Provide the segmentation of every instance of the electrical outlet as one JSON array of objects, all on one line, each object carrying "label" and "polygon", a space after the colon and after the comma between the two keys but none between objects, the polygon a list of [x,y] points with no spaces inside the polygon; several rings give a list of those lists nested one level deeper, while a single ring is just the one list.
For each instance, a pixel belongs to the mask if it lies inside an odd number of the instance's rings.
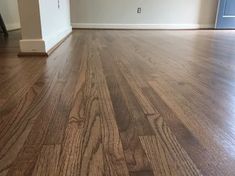
[{"label": "electrical outlet", "polygon": [[141,7],[137,8],[137,13],[141,13],[141,8],[139,8]]}]

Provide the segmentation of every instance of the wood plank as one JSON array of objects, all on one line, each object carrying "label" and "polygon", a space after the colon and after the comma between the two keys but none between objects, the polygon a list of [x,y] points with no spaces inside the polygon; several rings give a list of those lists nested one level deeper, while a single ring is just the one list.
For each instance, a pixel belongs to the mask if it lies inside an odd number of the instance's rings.
[{"label": "wood plank", "polygon": [[[41,101],[43,98],[48,97],[48,87],[50,87],[51,83],[50,81],[42,77],[42,78],[38,80],[32,88],[24,95],[22,95],[22,99],[18,100],[18,104],[12,105],[10,102],[4,105],[2,110],[0,111],[1,121],[0,125],[2,129],[0,133],[1,137],[0,142],[0,149],[1,157],[0,161],[1,169],[8,167],[14,160],[26,139],[32,127],[34,121],[38,115],[38,113],[43,105],[45,101]],[[29,108],[34,106],[34,109]]]},{"label": "wood plank", "polygon": [[101,135],[101,120],[99,107],[98,103],[97,86],[95,83],[94,71],[92,71],[90,65],[87,64],[90,63],[87,53],[87,45],[85,45],[82,52],[80,56],[81,60],[81,69],[78,75],[79,76],[75,91],[75,101],[72,107],[69,117],[69,121],[65,131],[64,138],[62,145],[61,155],[59,161],[58,175],[90,175],[95,173],[100,176],[104,172],[103,159],[103,153]]},{"label": "wood plank", "polygon": [[156,135],[154,136],[148,136],[140,137],[141,142],[144,147],[148,157],[153,166],[155,175],[186,175],[184,176],[191,175],[202,175],[200,171],[199,171],[197,167],[188,155],[182,146],[180,145],[175,136],[167,125],[163,120],[162,116],[157,116],[153,115],[155,116],[149,116],[148,118],[155,130]]},{"label": "wood plank", "polygon": [[61,146],[59,145],[44,145],[42,148],[42,149],[36,163],[32,176],[56,176],[58,167],[58,163],[60,154]]},{"label": "wood plank", "polygon": [[[227,163],[227,157],[225,157],[226,153],[218,151],[226,150],[221,145],[221,143],[215,143],[211,142],[217,138],[225,142],[222,144],[227,144],[229,146],[233,145],[233,139],[227,134],[222,130],[217,127],[212,123],[210,123],[210,127],[206,125],[209,123],[206,119],[202,121],[199,119],[202,117],[206,118],[206,116],[200,112],[196,112],[195,109],[191,108],[189,102],[180,94],[175,95],[172,91],[174,90],[170,87],[162,89],[162,85],[166,84],[165,80],[159,79],[158,82],[150,82],[151,86],[154,90],[156,92],[160,95],[162,100],[172,109],[172,106],[176,115],[183,124],[189,130],[191,134],[194,138],[199,139],[196,149],[199,149],[190,152],[194,157],[198,159],[198,163],[208,172],[212,172],[216,170],[222,175],[229,174],[230,170],[224,170],[217,168],[222,167],[220,161],[218,162],[215,158],[219,157],[226,163],[227,167],[232,168],[233,163]],[[195,143],[188,142],[186,139],[184,143],[186,147],[188,143],[193,147]],[[203,162],[207,163],[210,162],[210,167],[202,164]],[[204,153],[204,155],[199,155],[199,153]],[[182,103],[180,106],[178,102]],[[161,84],[158,84],[160,80]],[[150,97],[155,94],[153,94],[148,97]],[[207,156],[205,160],[204,156]],[[159,108],[160,111],[160,106],[158,104]],[[222,136],[224,137],[222,140]]]},{"label": "wood plank", "polygon": [[[71,55],[68,55],[68,59],[67,66],[59,70],[58,77],[58,82],[62,84],[63,88],[60,95],[60,99],[57,106],[57,110],[54,115],[54,116],[50,122],[45,140],[44,139],[44,144],[46,145],[50,145],[61,144],[63,139],[66,126],[68,122],[68,120],[69,114],[72,108],[72,104],[74,103],[75,99],[74,92],[75,92],[78,79],[77,76],[82,68],[81,67],[81,59],[79,59],[81,51],[83,50],[83,47],[79,47],[79,49],[71,53]],[[77,47],[75,46],[83,45],[84,41],[81,37],[78,41],[78,37],[73,39],[72,47]],[[77,59],[72,59],[74,58],[79,58]]]},{"label": "wood plank", "polygon": [[[219,163],[216,162],[216,158],[215,157],[211,152],[211,150],[208,151],[193,134],[182,122],[175,112],[170,108],[154,90],[150,88],[144,88],[143,90],[145,94],[154,105],[157,109],[158,108],[160,113],[162,117],[174,134],[179,142],[184,148],[190,156],[194,161],[203,174],[206,173],[210,175],[221,175],[225,174],[222,170],[218,169],[218,167]],[[210,165],[209,166],[205,163],[210,163]]]},{"label": "wood plank", "polygon": [[[95,47],[91,45],[85,45],[83,53],[87,53],[82,55],[81,70],[78,83],[76,90],[76,99],[69,117],[69,123],[66,129],[65,134],[60,161],[61,168],[59,171],[59,175],[77,175],[78,173],[81,175],[128,175],[128,173],[117,128],[111,104],[105,106],[105,110],[102,106],[102,100],[105,96],[105,104],[110,101],[107,94],[105,79],[104,81],[99,79],[104,78],[103,74],[100,68],[101,66],[98,60],[99,60],[98,54]],[[86,55],[91,50],[93,51],[93,54]],[[101,89],[102,94],[99,93]],[[96,70],[98,66],[99,70]]]},{"label": "wood plank", "polygon": [[[20,71],[19,69],[18,72],[8,77],[0,83],[0,95],[3,99],[7,100],[11,98],[13,97],[11,96],[16,96],[20,94],[24,94],[36,81],[42,74],[43,73],[41,69],[40,68],[45,65],[45,62],[42,60],[36,60],[34,64],[30,62],[24,62],[21,65]],[[21,74],[18,73],[20,72]],[[22,81],[17,81],[20,80]]]},{"label": "wood plank", "polygon": [[[16,120],[13,122],[20,126],[17,128],[17,133],[22,134],[20,133],[27,134],[21,137],[15,136],[18,142],[19,143],[10,143],[14,138],[9,139],[9,145],[12,145],[10,149],[15,149],[12,147],[18,147],[15,151],[14,157],[9,155],[10,159],[4,159],[0,160],[2,162],[8,161],[8,167],[11,167],[7,175],[12,175],[19,174],[17,175],[31,174],[32,171],[46,136],[50,122],[54,115],[57,111],[60,100],[60,94],[63,89],[64,85],[58,79],[59,72],[60,68],[66,67],[67,63],[56,67],[52,67],[53,69],[45,73],[51,76],[48,80],[44,75],[37,81],[36,85],[38,84],[43,86],[43,88],[37,98],[30,105],[25,113],[22,113],[22,118],[20,115],[19,117],[22,122],[18,124]],[[65,59],[61,63],[61,59],[57,60],[60,64],[64,62],[66,63]],[[14,126],[8,126],[14,130]],[[46,83],[44,86],[40,83]],[[19,153],[17,156],[17,150]],[[64,47],[66,48],[66,44]]]},{"label": "wood plank", "polygon": [[[146,109],[150,114],[150,110],[153,111],[152,107],[148,102],[145,107],[139,104],[139,99],[135,96],[139,96],[137,94],[133,93],[128,81],[124,77],[123,75],[117,67],[116,63],[114,62],[115,58],[111,54],[112,49],[106,50],[102,52],[101,59],[109,90],[114,110],[117,123],[119,129],[124,150],[125,157],[127,162],[128,168],[130,172],[135,173],[143,171],[150,173],[153,171],[149,163],[139,140],[139,135],[150,135],[154,134],[149,123],[146,118],[144,112]],[[143,95],[141,99],[146,99]],[[139,90],[138,86],[134,87]]]},{"label": "wood plank", "polygon": [[[97,75],[98,93],[100,102],[100,109],[102,117],[102,135],[103,143],[104,155],[105,159],[104,161],[106,166],[108,166],[109,167],[105,168],[106,175],[129,175],[123,151],[123,148],[120,137],[117,124],[115,120],[115,114],[113,108],[112,103],[107,84],[103,71],[102,63],[101,63],[99,51],[96,50],[96,57],[93,58],[93,68],[91,69],[95,70],[95,74]],[[95,47],[99,42],[95,43],[93,43]],[[94,51],[94,47],[92,50]],[[109,172],[111,171],[112,173]]]},{"label": "wood plank", "polygon": [[35,164],[42,148],[44,139],[45,139],[50,122],[51,121],[53,116],[56,111],[59,98],[60,91],[62,90],[62,85],[55,84],[54,91],[49,97],[44,105],[44,106],[39,114],[35,120],[35,123],[34,123],[30,132],[23,146],[14,162],[13,162],[11,167],[8,173],[8,176],[13,175],[11,176],[18,175],[31,175],[34,169]]},{"label": "wood plank", "polygon": [[8,170],[3,170],[5,171],[0,172],[0,176],[6,176],[8,172]]},{"label": "wood plank", "polygon": [[[14,110],[9,112],[5,111],[1,112],[1,131],[0,136],[1,134],[0,143],[0,166],[1,170],[10,166],[17,156],[17,155],[27,138],[33,125],[33,121],[38,117],[38,113],[44,105],[45,101],[49,94],[47,86],[43,87],[44,84],[41,84],[39,80],[32,88],[20,102]],[[30,109],[30,107],[34,107],[34,109]],[[42,98],[45,98],[45,100],[42,101]],[[49,83],[50,88],[51,83]]]},{"label": "wood plank", "polygon": [[152,176],[153,175],[153,171],[151,170],[145,170],[147,171],[141,170],[143,171],[130,171],[130,176]]},{"label": "wood plank", "polygon": [[122,74],[123,75],[130,86],[133,93],[137,99],[139,104],[140,104],[145,114],[148,115],[159,114],[159,113],[155,107],[154,109],[154,107],[144,95],[140,85],[134,75],[121,61],[116,61],[116,63],[119,67]]}]

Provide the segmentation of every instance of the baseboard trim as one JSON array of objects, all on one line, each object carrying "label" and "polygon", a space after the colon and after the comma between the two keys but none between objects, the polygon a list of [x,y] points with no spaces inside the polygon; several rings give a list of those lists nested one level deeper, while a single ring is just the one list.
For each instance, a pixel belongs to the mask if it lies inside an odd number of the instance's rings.
[{"label": "baseboard trim", "polygon": [[209,29],[214,28],[214,24],[115,24],[97,23],[72,23],[72,27],[75,29]]},{"label": "baseboard trim", "polygon": [[71,26],[67,28],[60,31],[56,33],[52,36],[49,38],[44,38],[46,51],[47,53],[51,51],[54,48],[69,35],[72,31],[72,27]]},{"label": "baseboard trim", "polygon": [[72,33],[72,31],[69,33],[62,39],[53,47],[46,53],[49,55],[50,55],[63,43]]},{"label": "baseboard trim", "polygon": [[63,43],[72,32],[72,28],[70,28],[54,36],[52,39],[48,40],[39,39],[27,40],[21,40],[20,43],[20,51],[18,55],[20,57],[30,57],[34,56],[39,57],[46,57],[50,55],[53,51]]},{"label": "baseboard trim", "polygon": [[20,52],[25,53],[44,53],[46,52],[45,41],[42,39],[24,39],[20,40]]}]

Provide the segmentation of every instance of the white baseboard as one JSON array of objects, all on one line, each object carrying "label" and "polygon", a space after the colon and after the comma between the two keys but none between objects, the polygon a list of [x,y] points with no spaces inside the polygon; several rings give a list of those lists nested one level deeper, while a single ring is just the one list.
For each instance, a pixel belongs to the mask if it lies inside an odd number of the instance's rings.
[{"label": "white baseboard", "polygon": [[50,50],[54,47],[69,34],[72,32],[72,27],[68,27],[70,28],[65,29],[54,34],[54,35],[47,38],[39,39],[26,39],[20,40],[20,52],[23,53],[32,53],[30,54],[37,53],[49,53]]},{"label": "white baseboard", "polygon": [[21,28],[20,23],[15,23],[13,24],[6,24],[6,27],[8,31],[19,29]]},{"label": "white baseboard", "polygon": [[72,27],[74,28],[85,29],[83,28],[96,29],[199,29],[210,28],[214,28],[214,24],[114,24],[96,23],[72,23]]},{"label": "white baseboard", "polygon": [[46,52],[50,51],[54,46],[55,46],[62,40],[72,32],[72,28],[71,26],[69,27],[64,29],[56,33],[52,36],[51,35],[48,39],[47,37],[44,39],[45,41]]},{"label": "white baseboard", "polygon": [[45,41],[41,39],[22,39],[24,40],[20,40],[20,51],[23,53],[45,53],[46,49],[45,45]]}]

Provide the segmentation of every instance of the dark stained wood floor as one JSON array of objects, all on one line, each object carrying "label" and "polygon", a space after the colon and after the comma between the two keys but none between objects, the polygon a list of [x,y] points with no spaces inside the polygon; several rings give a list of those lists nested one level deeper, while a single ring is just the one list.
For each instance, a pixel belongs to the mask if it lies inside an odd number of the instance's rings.
[{"label": "dark stained wood floor", "polygon": [[235,176],[235,170],[235,31],[159,31],[105,30],[76,30],[49,58],[17,58],[18,44],[20,37],[20,32],[12,32],[6,41],[0,35],[0,176],[83,176],[87,175],[96,176],[102,175],[111,176],[197,176],[201,175],[210,176]]}]

